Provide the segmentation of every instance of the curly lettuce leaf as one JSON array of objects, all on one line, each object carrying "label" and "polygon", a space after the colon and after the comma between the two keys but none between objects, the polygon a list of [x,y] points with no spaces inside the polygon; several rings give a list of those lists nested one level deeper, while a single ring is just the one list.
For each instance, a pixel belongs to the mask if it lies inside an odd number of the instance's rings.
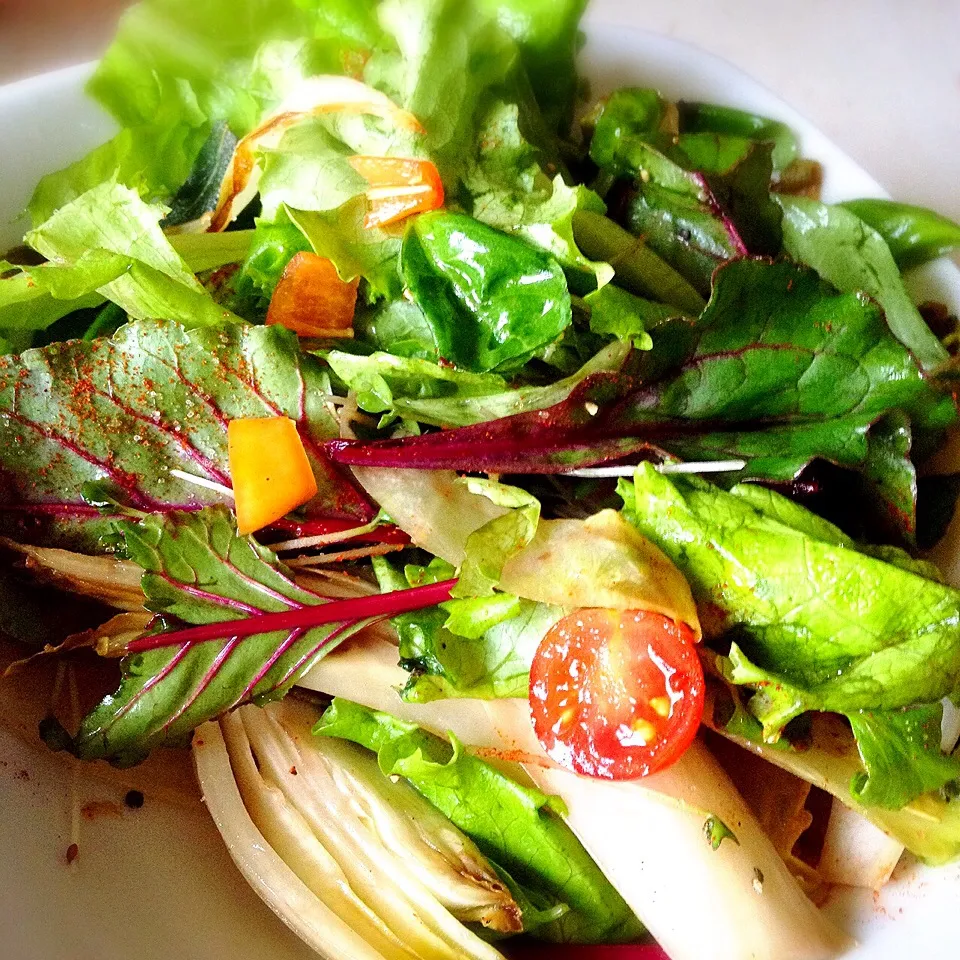
[{"label": "curly lettuce leaf", "polygon": [[793,524],[789,518],[808,514],[771,491],[741,486],[727,492],[695,478],[662,476],[648,465],[640,466],[633,482],[620,484],[627,519],[676,563],[689,581],[697,602],[715,612],[718,628],[739,629],[738,646],[766,677],[741,673],[736,681],[760,684],[767,735],[774,735],[790,719],[809,709],[846,713],[897,709],[954,695],[960,681],[960,592],[910,569],[861,553],[818,520]]},{"label": "curly lettuce leaf", "polygon": [[117,121],[122,129],[113,139],[63,171],[43,178],[30,204],[35,224],[47,219],[57,208],[97,185],[114,177],[150,199],[169,200],[186,181],[201,150],[218,124],[225,122],[235,136],[244,136],[304,76],[326,72],[341,73],[355,59],[359,65],[381,39],[373,2],[335,3],[309,1],[279,5],[267,0],[214,1],[197,4],[186,0],[143,0],[125,13],[115,38],[88,84],[88,91]]},{"label": "curly lettuce leaf", "polygon": [[319,485],[318,496],[306,509],[314,515],[369,520],[370,506],[356,489],[324,456],[320,444],[338,433],[337,423],[323,403],[330,384],[318,360],[300,354],[296,337],[282,328],[235,325],[189,330],[172,322],[142,321],[124,326],[110,339],[59,343],[15,357],[0,358],[0,464],[6,509],[0,515],[7,533],[33,541],[96,550],[99,536],[109,532],[109,521],[84,501],[84,486],[92,481],[105,486],[123,503],[147,512],[189,509],[225,502],[224,494],[183,481],[169,472],[175,468],[230,486],[226,425],[233,418],[284,415],[296,420]]},{"label": "curly lettuce leaf", "polygon": [[53,296],[65,300],[87,297],[95,291],[121,306],[133,319],[160,318],[176,320],[188,326],[216,325],[236,318],[210,296],[164,234],[159,224],[164,208],[146,204],[133,189],[109,181],[74,199],[25,236],[28,243],[53,263],[29,270],[45,277],[38,282]]},{"label": "curly lettuce leaf", "polygon": [[611,942],[636,940],[643,928],[560,817],[553,801],[539,791],[519,784],[480,759],[467,754],[457,740],[448,743],[412,724],[337,698],[313,730],[317,734],[350,740],[376,752],[384,775],[405,777],[417,790],[475,842],[482,852],[525,888],[570,908],[561,918],[537,930],[537,936],[556,942]]},{"label": "curly lettuce leaf", "polygon": [[[82,760],[105,759],[123,767],[137,762],[155,747],[184,744],[195,727],[244,702],[262,703],[279,698],[335,644],[363,626],[335,624],[187,645],[173,645],[127,656],[121,663],[121,685],[83,718],[70,750]],[[224,506],[196,512],[147,517],[141,524],[120,523],[129,557],[145,570],[141,583],[148,608],[191,625],[243,618],[260,613],[287,611],[323,603],[323,597],[299,587],[270,551],[238,533],[232,516]]]}]

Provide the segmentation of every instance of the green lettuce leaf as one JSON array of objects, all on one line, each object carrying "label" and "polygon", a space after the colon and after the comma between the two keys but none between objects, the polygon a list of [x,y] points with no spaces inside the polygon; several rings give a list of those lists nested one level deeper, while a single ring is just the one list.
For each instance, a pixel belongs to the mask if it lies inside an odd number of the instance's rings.
[{"label": "green lettuce leaf", "polygon": [[460,481],[472,493],[484,496],[497,506],[508,508],[508,512],[492,519],[471,533],[464,546],[465,557],[458,572],[458,583],[450,593],[456,599],[492,596],[501,577],[504,565],[530,543],[535,535],[540,517],[540,502],[525,490],[488,479],[464,476]]},{"label": "green lettuce leaf", "polygon": [[188,331],[174,322],[141,321],[124,326],[112,339],[60,343],[0,360],[0,463],[6,507],[0,516],[5,530],[14,537],[96,551],[99,537],[110,531],[110,523],[84,501],[84,485],[90,482],[105,484],[119,501],[146,512],[188,509],[225,502],[224,494],[180,480],[169,472],[176,468],[228,486],[230,482],[226,424],[236,417],[287,415],[297,422],[319,486],[319,496],[307,506],[308,513],[367,520],[371,512],[364,498],[324,457],[320,445],[339,431],[322,398],[329,393],[329,381],[318,360],[300,354],[296,336],[280,327],[232,325]]},{"label": "green lettuce leaf", "polygon": [[[363,626],[334,624],[311,628],[160,648],[127,656],[121,663],[121,685],[83,718],[71,749],[81,759],[105,759],[122,766],[138,762],[157,746],[182,745],[197,726],[244,702],[264,703],[279,698],[334,645]],[[147,608],[193,625],[247,617],[254,613],[286,611],[322,603],[323,597],[298,587],[272,553],[248,537],[239,537],[231,513],[223,506],[196,512],[147,517],[141,524],[121,523],[128,556],[145,570],[142,581]]]},{"label": "green lettuce leaf", "polygon": [[440,356],[468,370],[480,372],[518,367],[539,349],[551,342],[572,322],[572,308],[564,274],[555,260],[519,239],[501,232],[462,214],[440,212],[421,215],[408,227],[401,255],[401,271],[407,288],[433,328]]},{"label": "green lettuce leaf", "polygon": [[[843,713],[890,710],[941,699],[956,692],[960,678],[960,591],[897,565],[861,553],[813,519],[798,526],[784,521],[807,512],[770,491],[735,487],[729,493],[695,478],[669,478],[644,465],[637,469],[634,482],[620,484],[627,518],[676,563],[689,581],[698,604],[711,606],[724,628],[738,628],[738,645],[758,669],[777,676],[749,680],[761,685],[767,734],[773,734],[792,718],[810,708]],[[742,672],[736,682],[748,682]]]},{"label": "green lettuce leaf", "polygon": [[457,740],[449,743],[384,713],[374,712],[351,702],[335,699],[315,728],[315,733],[348,739],[376,752],[384,775],[405,777],[415,788],[475,842],[482,852],[526,888],[570,909],[556,922],[537,930],[537,936],[557,942],[611,942],[636,940],[643,928],[559,816],[550,798],[534,789],[522,786],[485,762],[464,752]]},{"label": "green lettuce leaf", "polygon": [[396,235],[379,228],[368,228],[363,225],[368,203],[363,196],[357,196],[334,210],[316,211],[287,209],[287,214],[308,240],[315,253],[332,261],[336,267],[341,278],[348,281],[360,276],[365,279],[370,299],[384,298],[394,300],[400,297],[403,289],[398,267],[401,242]]},{"label": "green lettuce leaf", "polygon": [[131,188],[109,181],[76,198],[27,235],[26,241],[53,264],[28,270],[42,288],[57,299],[73,301],[65,313],[77,308],[77,302],[96,292],[118,304],[134,319],[161,318],[179,321],[188,326],[216,325],[236,318],[210,296],[158,226],[164,209],[146,204]]},{"label": "green lettuce leaf", "polygon": [[[561,608],[498,593],[492,596],[449,601],[439,607],[394,617],[392,622],[398,634],[401,665],[412,675],[400,693],[407,702],[426,702],[441,698],[461,697],[485,699],[528,696],[529,669],[535,652],[546,631],[566,612]],[[382,592],[418,586],[430,579],[446,579],[454,575],[453,568],[436,560],[427,568],[407,566],[401,574],[384,558],[376,558],[374,564]]]},{"label": "green lettuce leaf", "polygon": [[947,784],[960,778],[960,758],[945,755],[941,749],[942,705],[938,703],[896,711],[854,713],[849,717],[866,772],[851,788],[854,795],[861,804],[892,809],[901,809],[918,796],[943,789]]},{"label": "green lettuce leaf", "polygon": [[874,230],[883,238],[900,269],[906,270],[960,249],[960,225],[953,221],[926,208],[878,198],[871,198],[845,202],[840,205],[849,210]]},{"label": "green lettuce leaf", "polygon": [[882,236],[852,211],[838,206],[830,206],[805,198],[781,196],[776,198],[783,211],[783,242],[785,251],[795,259],[811,266],[825,279],[844,292],[864,292],[877,300],[884,310],[890,327],[894,334],[913,354],[924,369],[933,368],[947,360],[947,352],[929,328],[908,296],[896,263]]},{"label": "green lettuce leaf", "polygon": [[522,386],[511,390],[502,377],[491,373],[476,374],[416,358],[397,357],[390,353],[377,352],[366,356],[331,351],[324,355],[334,373],[350,389],[356,392],[359,406],[370,413],[384,413],[435,426],[452,427],[481,423],[518,413],[545,408],[564,400],[579,383],[592,374],[621,369],[629,352],[629,344],[615,343],[605,348],[573,375],[546,386]]},{"label": "green lettuce leaf", "polygon": [[224,122],[236,137],[244,136],[304,76],[327,72],[340,73],[355,59],[359,67],[382,35],[375,18],[375,4],[366,0],[356,3],[306,1],[279,6],[270,0],[213,0],[199,4],[183,0],[143,0],[124,14],[116,37],[87,86],[90,93],[117,121],[122,129],[113,139],[67,169],[42,179],[30,205],[35,224],[45,220],[59,207],[97,185],[114,178],[151,199],[170,200],[189,176],[195,161],[216,127]]}]

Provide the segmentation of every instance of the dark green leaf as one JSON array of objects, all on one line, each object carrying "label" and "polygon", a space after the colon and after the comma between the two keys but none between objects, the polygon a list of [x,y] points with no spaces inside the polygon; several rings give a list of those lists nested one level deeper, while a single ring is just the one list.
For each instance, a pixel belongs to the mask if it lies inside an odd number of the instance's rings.
[{"label": "dark green leaf", "polygon": [[434,331],[440,356],[468,370],[485,371],[519,366],[537,350],[556,338],[572,321],[570,298],[563,272],[554,259],[524,242],[459,213],[432,213],[419,216],[406,231],[401,258],[401,271],[406,285]]},{"label": "dark green leaf", "polygon": [[170,211],[160,223],[164,229],[197,220],[216,207],[220,192],[221,184],[237,143],[237,139],[223,120],[214,121],[208,136],[195,160],[189,175],[170,202]]},{"label": "dark green leaf", "polygon": [[775,170],[781,171],[800,155],[795,135],[784,123],[731,107],[692,101],[681,101],[677,104],[681,139],[684,135],[717,134],[760,142],[769,142],[773,144],[773,164]]},{"label": "dark green leaf", "polygon": [[925,208],[883,199],[872,198],[845,202],[841,205],[848,209],[877,232],[885,241],[899,268],[903,270],[912,268],[960,249],[960,224]]}]

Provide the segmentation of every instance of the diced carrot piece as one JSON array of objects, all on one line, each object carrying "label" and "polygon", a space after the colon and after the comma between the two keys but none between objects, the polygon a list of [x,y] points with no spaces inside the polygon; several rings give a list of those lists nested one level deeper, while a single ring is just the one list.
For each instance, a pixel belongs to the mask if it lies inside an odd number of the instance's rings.
[{"label": "diced carrot piece", "polygon": [[314,337],[351,336],[359,279],[348,282],[341,280],[334,265],[330,260],[308,252],[298,252],[288,263],[273,293],[266,318],[267,324],[279,324],[301,335]]},{"label": "diced carrot piece", "polygon": [[442,206],[445,198],[443,184],[436,166],[431,161],[405,158],[369,156],[355,156],[350,158],[351,165],[371,186],[366,195],[370,206],[364,222],[367,228],[392,224],[414,214],[436,209]]},{"label": "diced carrot piece", "polygon": [[317,493],[317,483],[295,423],[289,418],[288,417],[244,418],[230,421],[228,428],[228,450],[238,528],[241,535],[254,532],[286,516],[290,511],[312,499]]}]

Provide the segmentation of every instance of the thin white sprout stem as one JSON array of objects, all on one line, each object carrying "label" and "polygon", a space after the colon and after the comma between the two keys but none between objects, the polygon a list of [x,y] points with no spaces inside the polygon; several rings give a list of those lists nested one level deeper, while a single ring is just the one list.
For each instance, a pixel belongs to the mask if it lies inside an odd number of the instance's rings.
[{"label": "thin white sprout stem", "polygon": [[189,483],[212,490],[219,492],[231,499],[235,496],[233,490],[226,486],[215,481],[177,469],[169,469],[170,475]]},{"label": "thin white sprout stem", "polygon": [[[691,462],[685,463],[668,463],[655,466],[656,471],[666,474],[703,473],[714,473],[736,471],[742,469],[747,465],[745,460],[727,460],[723,461]],[[635,465],[583,468],[569,471],[562,475],[587,478],[603,478],[632,477],[637,468]]]},{"label": "thin white sprout stem", "polygon": [[271,545],[271,549],[275,552],[282,552],[312,548],[340,542],[373,531],[379,524],[380,520],[376,519],[369,523],[358,527],[350,528],[330,533],[294,539]]}]

